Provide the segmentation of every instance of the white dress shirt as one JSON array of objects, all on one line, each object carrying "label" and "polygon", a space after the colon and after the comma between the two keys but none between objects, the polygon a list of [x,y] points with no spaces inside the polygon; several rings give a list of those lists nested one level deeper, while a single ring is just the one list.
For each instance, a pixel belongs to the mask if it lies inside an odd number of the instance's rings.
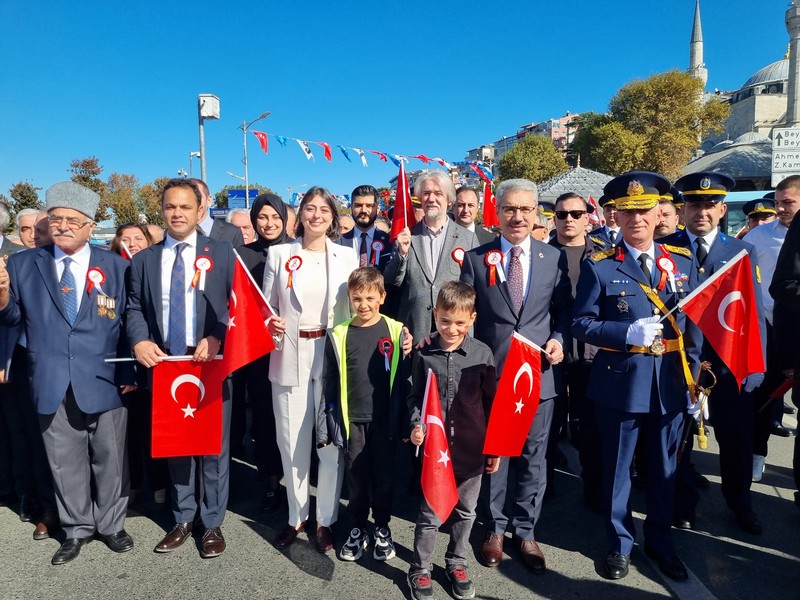
[{"label": "white dress shirt", "polygon": [[695,253],[697,247],[695,242],[698,237],[702,237],[706,243],[707,249],[710,253],[710,250],[719,233],[719,229],[715,227],[712,231],[707,234],[700,236],[694,234],[689,231],[688,228],[685,230],[688,237],[690,241],[692,246],[691,250]]},{"label": "white dress shirt", "polygon": [[[184,263],[186,291],[185,300],[185,320],[186,342],[187,347],[196,346],[196,337],[195,333],[196,327],[196,290],[191,284],[195,272],[194,263],[196,258],[197,238],[197,232],[192,232],[183,242],[188,244],[181,254]],[[163,340],[169,340],[169,316],[171,277],[173,265],[177,254],[176,247],[179,242],[166,233],[164,247],[162,252],[161,265],[162,306]]]},{"label": "white dress shirt", "polygon": [[773,320],[774,299],[768,292],[774,273],[779,253],[785,239],[788,228],[782,224],[777,218],[775,221],[758,226],[745,235],[743,240],[753,245],[755,258],[760,270],[762,296],[765,313],[765,317],[771,324]]},{"label": "white dress shirt", "polygon": [[64,259],[68,257],[73,261],[70,267],[71,272],[75,280],[76,285],[77,307],[79,310],[86,286],[87,275],[91,256],[90,244],[88,242],[77,252],[71,255],[64,253],[58,246],[54,246],[54,254],[57,279],[59,282],[64,270]]},{"label": "white dress shirt", "polygon": [[[353,234],[352,246],[358,255],[360,256],[361,233],[366,233],[367,235],[366,239],[367,253],[367,262],[370,266],[370,260],[374,252],[372,248],[372,243],[375,237],[375,231],[376,229],[373,225],[370,229],[364,232],[356,226],[353,230]],[[377,258],[375,262],[377,263]]]},{"label": "white dress shirt", "polygon": [[[527,298],[530,282],[531,244],[531,238],[527,235],[526,238],[518,245],[522,250],[519,258],[522,266],[523,284],[524,298]],[[504,236],[500,236],[500,241],[501,251],[504,257],[504,269],[507,280],[511,256],[511,249],[514,245],[509,242]]]},{"label": "white dress shirt", "polygon": [[651,281],[653,281],[653,277],[655,262],[655,245],[652,241],[650,246],[645,252],[632,247],[625,242],[624,243],[628,250],[636,261],[639,262],[639,258],[642,254],[646,254],[648,258],[647,263],[650,270],[650,275]]},{"label": "white dress shirt", "polygon": [[206,237],[209,237],[213,226],[214,220],[208,213],[207,217],[202,221],[198,223],[198,226]]}]

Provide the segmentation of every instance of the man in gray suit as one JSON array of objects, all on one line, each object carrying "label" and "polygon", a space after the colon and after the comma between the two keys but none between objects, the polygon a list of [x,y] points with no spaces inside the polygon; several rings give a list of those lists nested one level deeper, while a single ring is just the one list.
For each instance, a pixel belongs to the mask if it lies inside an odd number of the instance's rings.
[{"label": "man in gray suit", "polygon": [[417,179],[414,186],[414,194],[420,201],[425,214],[423,220],[410,229],[406,227],[397,237],[395,252],[384,270],[386,284],[398,288],[400,297],[398,319],[409,328],[414,340],[420,340],[433,330],[434,324],[431,311],[442,283],[459,279],[464,253],[480,245],[474,233],[449,220],[447,212],[455,200],[455,189],[448,175],[442,171],[430,170],[422,173]]},{"label": "man in gray suit", "polygon": [[237,227],[220,219],[215,219],[210,216],[209,210],[214,201],[214,196],[210,194],[207,184],[201,179],[192,178],[187,181],[197,188],[202,198],[198,226],[203,235],[217,241],[224,241],[229,243],[235,248],[244,245],[244,240],[240,229]]}]

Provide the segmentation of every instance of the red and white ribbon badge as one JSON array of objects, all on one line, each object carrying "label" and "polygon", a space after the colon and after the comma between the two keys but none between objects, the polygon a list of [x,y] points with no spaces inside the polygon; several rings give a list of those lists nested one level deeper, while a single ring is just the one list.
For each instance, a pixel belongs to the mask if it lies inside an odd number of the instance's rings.
[{"label": "red and white ribbon badge", "polygon": [[302,258],[296,255],[289,258],[285,264],[285,268],[289,274],[288,279],[287,285],[287,289],[292,288],[293,286],[293,276],[296,271],[302,266]]},{"label": "red and white ribbon badge", "polygon": [[462,267],[465,254],[465,249],[461,247],[457,247],[453,250],[451,255],[454,261],[456,261],[459,265],[459,267]]},{"label": "red and white ribbon badge", "polygon": [[384,244],[379,240],[372,241],[371,247],[373,252],[370,263],[373,266],[380,262],[380,255],[384,248]]},{"label": "red and white ribbon badge", "polygon": [[101,286],[106,280],[105,275],[101,269],[97,267],[92,267],[87,272],[87,279],[88,283],[87,288],[87,295],[91,295],[91,291],[95,286],[99,294],[106,295]]},{"label": "red and white ribbon badge", "polygon": [[194,264],[195,272],[192,282],[192,286],[201,291],[204,291],[205,287],[206,277],[207,272],[213,268],[213,262],[211,258],[202,254],[201,256],[197,257]]},{"label": "red and white ribbon badge", "polygon": [[391,339],[386,337],[379,339],[378,346],[379,352],[384,356],[385,360],[385,368],[387,372],[390,371],[390,361],[392,354],[394,350],[394,345]]},{"label": "red and white ribbon badge", "polygon": [[677,288],[675,280],[676,262],[671,258],[670,254],[663,245],[659,245],[662,255],[657,259],[656,264],[661,273],[661,277],[658,286],[658,290],[663,290],[668,277],[672,293],[677,293]]},{"label": "red and white ribbon badge", "polygon": [[[501,264],[503,260],[503,255],[501,251],[497,250],[490,250],[485,257],[485,263],[488,267],[489,283],[490,287],[496,285],[497,273],[497,266]],[[502,268],[500,271],[500,279],[503,280]]]}]

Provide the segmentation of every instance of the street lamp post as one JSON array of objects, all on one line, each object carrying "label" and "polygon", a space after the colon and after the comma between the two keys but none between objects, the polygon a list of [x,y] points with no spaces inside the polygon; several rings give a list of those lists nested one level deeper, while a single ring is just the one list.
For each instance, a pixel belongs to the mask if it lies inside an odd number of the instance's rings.
[{"label": "street lamp post", "polygon": [[189,152],[189,164],[190,162],[189,177],[193,179],[193,158],[196,157],[200,158],[201,154],[199,151]]},{"label": "street lamp post", "polygon": [[289,204],[291,204],[292,198],[291,199],[292,194],[292,190],[300,188],[307,187],[308,184],[304,183],[305,184],[301,184],[287,187],[288,199]]},{"label": "street lamp post", "polygon": [[201,178],[205,183],[206,179],[206,158],[204,134],[204,119],[220,119],[220,105],[219,98],[212,94],[198,94],[198,110],[199,132],[200,152],[201,174]]},{"label": "street lamp post", "polygon": [[260,115],[260,116],[248,123],[244,119],[240,128],[243,132],[243,160],[245,176],[244,178],[245,184],[245,204],[246,208],[249,208],[249,183],[248,166],[247,143],[247,132],[250,126],[269,115],[270,111],[266,111]]}]

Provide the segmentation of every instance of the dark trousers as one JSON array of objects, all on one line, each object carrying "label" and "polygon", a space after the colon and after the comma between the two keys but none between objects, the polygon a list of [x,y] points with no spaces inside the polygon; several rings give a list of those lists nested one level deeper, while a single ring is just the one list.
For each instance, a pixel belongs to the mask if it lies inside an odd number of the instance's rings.
[{"label": "dark trousers", "polygon": [[169,485],[169,476],[166,459],[158,458],[152,458],[152,391],[141,386],[136,390],[125,396],[128,408],[128,450],[130,481],[131,489],[136,490],[142,488],[146,477],[152,491],[164,489]]},{"label": "dark trousers", "polygon": [[773,426],[781,423],[783,415],[783,398],[770,398],[771,394],[786,381],[781,366],[783,361],[779,360],[774,338],[774,330],[771,324],[766,322],[766,369],[764,381],[754,392],[754,406],[755,416],[753,438],[753,453],[762,456],[768,456],[768,442]]},{"label": "dark trousers", "polygon": [[388,528],[391,515],[393,492],[395,443],[389,438],[388,425],[375,423],[349,423],[347,450],[345,454],[345,467],[349,493],[348,511],[352,514],[355,526],[364,529],[368,523],[369,511],[371,506],[376,527]]},{"label": "dark trousers", "polygon": [[601,490],[602,472],[601,445],[595,412],[594,402],[587,395],[588,382],[593,362],[589,360],[579,360],[569,365],[567,371],[567,380],[570,396],[570,409],[578,417],[577,444],[581,466],[581,477],[586,497],[599,497]]},{"label": "dark trousers", "polygon": [[272,388],[268,378],[269,366],[269,355],[265,355],[240,369],[245,375],[247,396],[251,407],[251,427],[254,440],[255,461],[260,474],[266,477],[281,477],[283,473],[281,458],[276,436],[276,425],[273,405]]}]

